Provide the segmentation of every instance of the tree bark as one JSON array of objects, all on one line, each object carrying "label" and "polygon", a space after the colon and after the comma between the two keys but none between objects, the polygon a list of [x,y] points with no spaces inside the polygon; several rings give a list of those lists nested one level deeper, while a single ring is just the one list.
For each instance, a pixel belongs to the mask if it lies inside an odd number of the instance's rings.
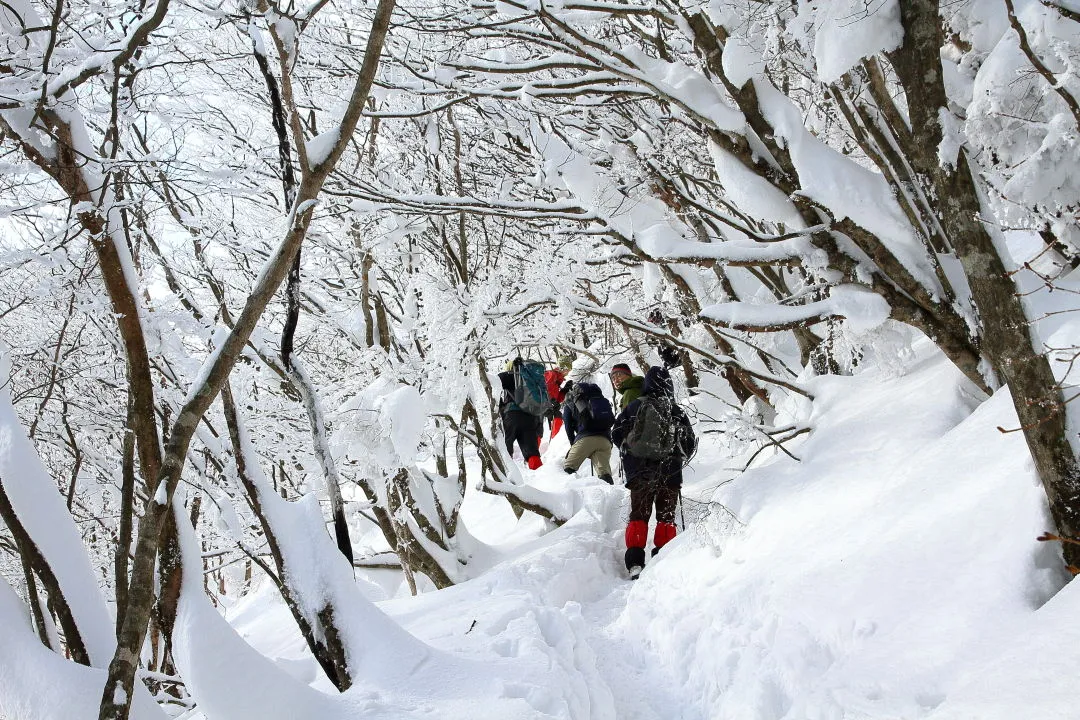
[{"label": "tree bark", "polygon": [[333,620],[333,610],[325,609],[315,618],[307,617],[296,599],[298,590],[290,584],[290,571],[280,547],[277,533],[263,509],[262,489],[253,480],[247,466],[248,454],[245,449],[241,434],[237,412],[230,385],[227,381],[222,387],[222,402],[238,476],[244,488],[248,502],[262,529],[277,570],[277,585],[281,594],[309,648],[329,679],[342,692],[352,685],[344,647],[340,641],[340,634],[335,627],[326,625]]},{"label": "tree bark", "polygon": [[[49,604],[56,614],[64,633],[65,644],[73,660],[83,665],[90,666],[90,657],[67,601],[63,593],[59,582],[48,563],[18,517],[3,487],[3,478],[0,478],[0,517],[12,535],[19,550],[19,555],[40,580],[48,595]],[[38,631],[44,633],[44,617]]]},{"label": "tree bark", "polygon": [[[913,0],[901,4],[901,16],[905,31],[905,44],[889,56],[908,97],[914,168],[928,180],[936,195],[941,223],[965,271],[981,327],[982,350],[998,380],[1009,386],[1022,430],[1049,501],[1050,511],[1060,535],[1080,539],[1080,469],[1068,437],[1063,393],[1036,337],[999,249],[980,220],[982,205],[978,185],[962,147],[951,164],[942,164],[937,154],[945,135],[940,120],[948,107],[939,52],[945,41],[938,0]],[[1080,568],[1080,545],[1063,543],[1063,552],[1067,565]]]}]

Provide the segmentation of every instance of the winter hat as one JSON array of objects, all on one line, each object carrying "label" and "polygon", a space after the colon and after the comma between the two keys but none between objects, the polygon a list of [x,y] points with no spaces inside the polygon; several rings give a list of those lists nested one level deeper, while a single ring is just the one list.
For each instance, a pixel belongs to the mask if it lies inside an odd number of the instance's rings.
[{"label": "winter hat", "polygon": [[628,375],[632,375],[632,372],[628,364],[622,363],[614,364],[609,372],[609,374],[616,371],[620,371],[624,372]]}]

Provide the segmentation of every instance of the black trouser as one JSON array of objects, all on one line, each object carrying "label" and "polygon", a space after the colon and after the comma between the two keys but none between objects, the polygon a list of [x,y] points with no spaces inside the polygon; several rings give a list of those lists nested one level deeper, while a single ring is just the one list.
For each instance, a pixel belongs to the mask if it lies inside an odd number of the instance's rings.
[{"label": "black trouser", "polygon": [[513,444],[517,443],[525,459],[534,456],[539,456],[538,438],[543,434],[542,417],[538,417],[519,410],[508,410],[503,413],[503,420],[505,441],[508,454],[513,455]]},{"label": "black trouser", "polygon": [[631,506],[629,520],[649,522],[655,504],[657,522],[675,525],[675,513],[680,493],[680,488],[657,483],[643,483],[631,491]]}]

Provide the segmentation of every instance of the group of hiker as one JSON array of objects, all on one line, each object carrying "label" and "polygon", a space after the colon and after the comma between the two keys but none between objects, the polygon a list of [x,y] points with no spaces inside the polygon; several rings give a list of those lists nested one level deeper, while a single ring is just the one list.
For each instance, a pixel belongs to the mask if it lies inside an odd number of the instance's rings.
[{"label": "group of hiker", "polygon": [[609,484],[614,484],[610,461],[613,448],[618,446],[625,484],[630,493],[630,514],[625,533],[625,563],[631,578],[635,578],[645,565],[649,521],[655,508],[656,526],[653,536],[653,555],[676,535],[675,515],[682,483],[682,469],[695,452],[697,440],[685,411],[676,403],[673,383],[667,367],[651,366],[644,376],[634,375],[627,363],[615,363],[607,374],[618,397],[618,415],[598,384],[568,378],[572,368],[571,358],[563,357],[556,368],[547,369],[539,362],[518,358],[509,362],[499,377],[503,392],[500,405],[507,451],[512,457],[515,443],[530,469],[542,467],[539,448],[543,438],[545,418],[549,421],[552,439],[563,428],[571,445],[562,465],[566,473],[573,474],[589,459],[595,476]]}]

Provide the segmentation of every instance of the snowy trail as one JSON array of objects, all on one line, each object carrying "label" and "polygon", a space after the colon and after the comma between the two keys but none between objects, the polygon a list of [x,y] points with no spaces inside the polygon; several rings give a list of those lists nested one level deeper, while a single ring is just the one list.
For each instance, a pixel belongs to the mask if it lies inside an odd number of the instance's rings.
[{"label": "snowy trail", "polygon": [[672,678],[667,677],[664,664],[656,652],[647,645],[642,635],[635,633],[632,624],[619,622],[623,611],[630,600],[633,584],[620,575],[612,575],[612,589],[609,595],[583,607],[582,615],[586,622],[587,633],[585,640],[591,647],[597,659],[595,670],[612,696],[614,716],[622,720],[665,720],[674,716],[672,708],[679,708],[677,715],[688,720],[704,719],[705,715],[686,705],[686,698],[676,691]]},{"label": "snowy trail", "polygon": [[560,678],[563,697],[532,705],[545,716],[583,720],[668,720],[674,716],[691,720],[705,719],[706,712],[690,705],[669,670],[668,661],[649,646],[646,636],[625,617],[628,603],[649,603],[647,592],[634,592],[635,584],[626,579],[622,558],[623,517],[628,495],[624,487],[603,488],[603,498],[598,507],[580,514],[568,525],[533,542],[536,546],[459,589],[483,606],[503,592],[514,597],[513,609],[498,615],[496,621],[479,627],[497,654],[525,662],[531,654]]}]

